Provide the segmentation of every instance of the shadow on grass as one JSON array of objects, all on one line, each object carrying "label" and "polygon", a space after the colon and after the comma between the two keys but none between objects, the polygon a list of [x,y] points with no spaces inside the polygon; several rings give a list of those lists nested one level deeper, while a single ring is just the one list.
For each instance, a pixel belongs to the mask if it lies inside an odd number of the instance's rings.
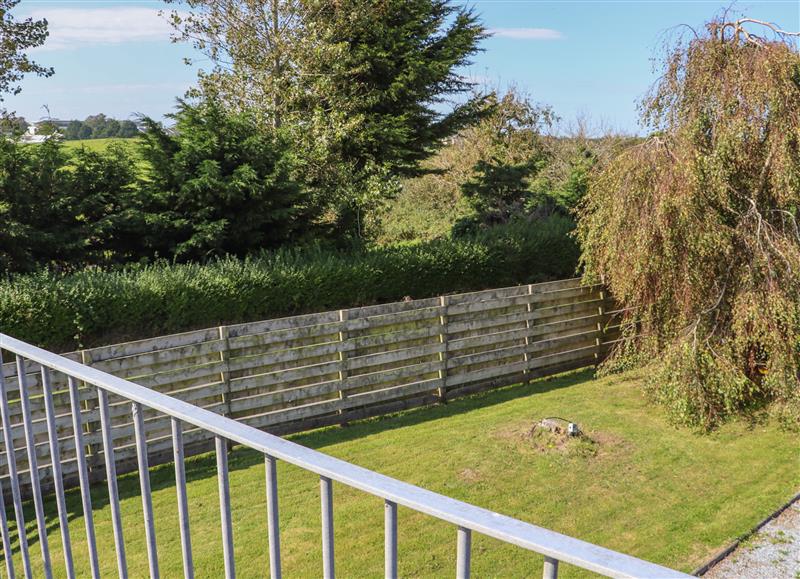
[{"label": "shadow on grass", "polygon": [[594,369],[590,368],[561,375],[539,379],[526,384],[519,384],[495,389],[455,399],[447,403],[421,407],[358,421],[345,426],[333,426],[290,436],[291,440],[308,447],[317,449],[330,445],[357,439],[361,437],[415,425],[429,421],[452,417],[478,409],[508,402],[519,398],[574,386],[594,378]]},{"label": "shadow on grass", "polygon": [[[519,384],[495,389],[458,398],[446,404],[426,406],[353,422],[346,426],[333,426],[288,436],[292,441],[307,447],[317,449],[375,434],[415,425],[429,421],[457,416],[474,410],[508,402],[519,398],[574,386],[594,378],[594,370],[590,368],[551,377],[541,378],[526,384]],[[213,451],[185,459],[186,484],[217,476],[215,455]],[[264,462],[264,456],[257,451],[237,445],[229,456],[229,471],[247,469]],[[175,486],[174,463],[167,463],[150,468],[150,488],[154,492]],[[118,489],[120,501],[140,496],[138,473],[132,472],[118,477]],[[27,501],[23,506],[31,559],[39,555],[33,548],[38,542],[33,501]],[[58,514],[55,496],[45,497],[45,517],[48,521],[47,530],[50,541],[58,541]],[[68,517],[70,521],[84,517],[80,489],[76,488],[65,492]],[[92,511],[98,511],[109,506],[109,497],[105,481],[91,485]],[[17,530],[13,527],[9,533],[15,555],[20,549]],[[10,526],[14,527],[12,510],[8,513]]]}]

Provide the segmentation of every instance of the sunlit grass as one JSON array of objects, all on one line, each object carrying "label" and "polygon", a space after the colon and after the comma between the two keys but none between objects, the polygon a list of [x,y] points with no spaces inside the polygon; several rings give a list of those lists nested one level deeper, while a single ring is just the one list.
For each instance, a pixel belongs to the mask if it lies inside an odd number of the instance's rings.
[{"label": "sunlit grass", "polygon": [[138,141],[136,138],[100,138],[98,139],[71,140],[63,141],[65,147],[70,148],[80,148],[82,147],[94,151],[101,152],[106,150],[110,144],[115,143],[133,149]]},{"label": "sunlit grass", "polygon": [[[412,483],[561,532],[688,572],[722,546],[748,529],[790,497],[800,485],[800,464],[796,437],[767,422],[735,422],[705,436],[668,425],[659,409],[650,406],[640,393],[638,374],[596,380],[586,371],[501,390],[387,418],[293,436],[294,441]],[[284,572],[287,577],[321,576],[319,479],[312,474],[279,462],[280,520]],[[264,577],[268,568],[263,458],[256,453],[237,448],[230,458],[236,564],[239,577]],[[336,484],[334,492],[337,574],[343,577],[377,577],[383,574],[383,508],[381,500]],[[192,459],[187,466],[194,557],[198,577],[218,578],[223,574],[215,460],[212,454]],[[399,514],[400,576],[437,577],[454,575],[456,528],[402,508]],[[169,464],[155,469],[151,474],[161,568],[163,577],[182,577],[173,469]],[[473,538],[473,572],[475,576],[534,577],[541,573],[541,557],[476,534]],[[549,416],[562,416],[578,422],[596,443],[596,453],[543,452],[532,447],[524,434],[536,420]],[[120,479],[126,545],[131,578],[148,575],[138,481],[135,474]],[[103,576],[116,576],[110,513],[104,483],[92,489]],[[79,577],[89,576],[79,494],[71,491],[68,498]],[[57,575],[64,576],[55,506],[49,501],[50,543]],[[586,576],[585,572],[563,565],[561,577]],[[33,542],[30,553],[41,575],[38,544]],[[35,536],[32,507],[28,505],[29,536]]]}]

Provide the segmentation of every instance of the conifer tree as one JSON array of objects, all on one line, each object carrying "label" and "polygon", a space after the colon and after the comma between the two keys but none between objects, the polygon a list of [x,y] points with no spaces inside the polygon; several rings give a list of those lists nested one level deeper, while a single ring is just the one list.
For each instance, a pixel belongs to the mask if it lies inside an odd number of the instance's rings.
[{"label": "conifer tree", "polygon": [[147,242],[152,252],[162,256],[173,256],[182,260],[193,259],[204,260],[211,256],[228,254],[243,255],[250,251],[276,247],[306,235],[316,213],[308,205],[303,189],[292,180],[293,158],[281,136],[260,131],[254,118],[246,113],[229,113],[211,99],[195,104],[181,103],[173,118],[176,125],[169,131],[150,119],[144,119],[147,126],[142,153],[149,165],[149,176],[143,184],[143,200],[149,233]]},{"label": "conifer tree", "polygon": [[300,175],[319,203],[334,212],[337,226],[348,228],[362,208],[395,192],[395,177],[420,172],[420,161],[432,155],[450,135],[484,115],[488,108],[483,97],[466,98],[456,105],[449,100],[468,95],[473,85],[460,76],[459,68],[469,63],[485,33],[474,12],[445,0],[343,0],[339,3],[320,0],[189,0],[190,15],[176,11],[172,16],[179,38],[190,41],[209,56],[215,67],[200,74],[199,93],[215,95],[228,109],[253,113],[262,127],[285,130],[303,166]]}]

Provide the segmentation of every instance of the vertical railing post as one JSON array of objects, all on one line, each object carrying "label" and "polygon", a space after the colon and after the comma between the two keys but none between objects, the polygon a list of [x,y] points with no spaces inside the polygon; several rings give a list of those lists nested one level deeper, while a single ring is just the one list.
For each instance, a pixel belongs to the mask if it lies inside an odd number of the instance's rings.
[{"label": "vertical railing post", "polygon": [[217,465],[222,537],[225,575],[226,579],[235,579],[235,568],[232,525],[229,481],[228,470],[227,441],[218,435],[215,439],[215,445]]},{"label": "vertical railing post", "polygon": [[398,545],[397,512],[397,504],[386,499],[385,504],[385,575],[386,579],[397,579],[398,575]]},{"label": "vertical railing post", "polygon": [[440,327],[439,340],[442,350],[439,354],[439,361],[441,366],[438,374],[441,384],[437,391],[438,400],[442,403],[447,403],[447,396],[448,356],[448,344],[449,340],[448,331],[448,308],[450,301],[450,296],[440,296],[440,303],[441,313],[439,317],[439,323]]},{"label": "vertical railing post", "polygon": [[543,575],[543,579],[557,579],[558,573],[558,560],[547,556],[545,556],[544,565]]},{"label": "vertical railing post", "polygon": [[222,363],[222,369],[220,375],[223,386],[223,393],[224,415],[229,417],[231,413],[230,388],[230,361],[229,338],[229,328],[226,326],[218,326],[218,332],[219,338],[222,342],[222,346],[220,350],[220,360]]},{"label": "vertical railing post", "polygon": [[[232,398],[230,374],[230,351],[229,330],[229,326],[218,326],[218,332],[219,338],[222,342],[222,346],[220,350],[220,360],[222,363],[222,369],[220,375],[222,383],[223,393],[222,392],[223,415],[227,417],[231,417],[232,411]],[[226,440],[226,446],[228,453],[232,448],[232,443]]]},{"label": "vertical railing post", "polygon": [[13,561],[12,550],[7,521],[2,484],[0,484],[0,538],[2,539],[3,555],[8,579],[14,579],[15,575],[15,571]]},{"label": "vertical railing post", "polygon": [[30,402],[25,369],[25,360],[18,354],[16,360],[17,375],[22,413],[31,488],[32,492],[44,573],[45,577],[52,578],[52,569],[47,532],[47,524],[44,513],[44,506],[41,488],[30,407]]},{"label": "vertical railing post", "polygon": [[69,579],[74,579],[75,575],[69,528],[69,520],[65,498],[62,474],[61,457],[53,401],[50,371],[46,366],[42,366],[41,371],[43,394],[48,432],[48,438],[50,450],[55,491],[66,574]]},{"label": "vertical railing post", "polygon": [[456,579],[469,579],[471,570],[471,530],[460,526],[459,525],[457,533],[457,564]]},{"label": "vertical railing post", "polygon": [[116,475],[116,461],[112,431],[112,425],[109,408],[108,393],[104,390],[98,387],[98,404],[100,412],[101,430],[104,450],[106,469],[106,475],[111,511],[118,572],[120,579],[125,579],[127,575],[127,566],[120,505]]},{"label": "vertical railing post", "polygon": [[79,392],[76,379],[68,375],[68,381],[75,447],[76,459],[77,460],[85,527],[90,558],[91,571],[93,579],[99,579],[100,575],[90,490],[90,483],[85,453],[85,447],[83,439],[83,427]]},{"label": "vertical railing post", "polygon": [[26,578],[30,579],[32,574],[24,515],[22,507],[21,493],[17,468],[12,425],[10,419],[8,399],[3,366],[2,352],[0,350],[0,414],[3,426],[3,438],[6,452],[8,469],[13,501],[24,574]]},{"label": "vertical railing post", "polygon": [[268,532],[270,567],[270,575],[271,579],[280,579],[282,575],[281,569],[280,546],[279,515],[278,504],[276,459],[268,454],[265,458],[267,502]]},{"label": "vertical railing post", "polygon": [[[99,459],[101,444],[90,441],[87,447],[87,466],[91,481],[97,480],[101,478],[96,474],[101,467],[99,463]],[[94,439],[97,432],[96,423],[91,421],[84,421],[83,426],[84,434],[92,439]],[[81,359],[81,363],[86,366],[92,366],[92,360],[91,352],[86,350],[80,350]],[[82,404],[84,414],[90,415],[95,408],[93,400],[85,399]]]},{"label": "vertical railing post", "polygon": [[183,566],[185,579],[193,579],[194,573],[189,523],[188,500],[187,496],[184,457],[182,424],[177,418],[171,418],[171,424],[173,444],[173,453],[176,477],[176,483]]},{"label": "vertical railing post", "polygon": [[334,552],[333,500],[333,495],[332,480],[326,477],[320,476],[321,503],[322,537],[323,575],[324,579],[333,579],[335,575]]},{"label": "vertical railing post", "polygon": [[150,484],[145,425],[142,406],[137,402],[132,402],[132,408],[140,484],[142,500],[149,569],[151,579],[158,579],[160,575],[158,561],[151,488]]}]

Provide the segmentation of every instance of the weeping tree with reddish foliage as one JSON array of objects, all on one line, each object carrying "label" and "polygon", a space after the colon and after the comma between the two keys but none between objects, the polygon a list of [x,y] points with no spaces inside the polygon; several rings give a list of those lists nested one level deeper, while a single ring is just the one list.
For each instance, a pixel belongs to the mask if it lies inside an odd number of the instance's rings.
[{"label": "weeping tree with reddish foliage", "polygon": [[664,59],[662,76],[641,104],[643,120],[654,132],[644,143],[626,151],[595,177],[579,214],[578,236],[583,250],[582,263],[589,281],[605,283],[622,307],[623,339],[606,362],[607,370],[649,364],[645,389],[652,399],[666,406],[675,421],[710,428],[735,413],[766,407],[776,410],[792,428],[800,426],[800,118],[800,59],[794,35],[765,22],[744,19],[733,22],[712,21],[702,33],[695,33],[671,46]]}]

